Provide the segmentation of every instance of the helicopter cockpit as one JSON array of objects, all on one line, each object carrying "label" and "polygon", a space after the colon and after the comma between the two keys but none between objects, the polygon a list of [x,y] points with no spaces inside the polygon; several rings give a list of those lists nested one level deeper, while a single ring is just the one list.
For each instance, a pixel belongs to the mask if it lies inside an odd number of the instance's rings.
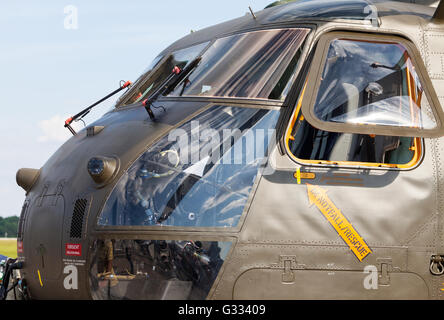
[{"label": "helicopter cockpit", "polygon": [[[18,243],[21,272],[32,298],[101,299],[190,299],[254,297],[304,297],[307,287],[315,297],[334,296],[338,283],[354,299],[355,293],[349,290],[348,279],[362,283],[360,268],[363,259],[375,263],[390,253],[395,267],[407,260],[409,240],[416,234],[428,235],[419,220],[438,230],[431,218],[441,185],[430,187],[427,183],[438,177],[436,159],[424,151],[430,138],[442,137],[444,116],[436,90],[442,88],[431,80],[418,49],[419,28],[399,4],[380,5],[361,0],[302,0],[278,6],[190,34],[164,50],[131,86],[129,81],[117,91],[128,88],[112,110],[67,141],[41,169],[22,170],[17,176],[18,184],[28,193],[20,220]],[[359,225],[362,235],[358,255],[342,235],[323,221],[336,213],[335,221],[351,221]],[[390,197],[382,206],[387,210],[379,212],[370,205],[381,193],[399,195],[412,200],[394,203]],[[417,19],[432,19],[432,10],[421,8],[410,14]],[[408,220],[399,219],[406,210],[413,211]],[[314,278],[316,284],[304,285]],[[428,147],[435,153],[439,146]],[[434,33],[429,40],[437,41]]]},{"label": "helicopter cockpit", "polygon": [[[189,230],[199,230],[203,228],[214,228],[222,230],[233,230],[238,226],[249,199],[252,188],[267,159],[268,148],[275,145],[275,129],[280,112],[276,107],[259,108],[213,103],[171,131],[151,146],[137,159],[120,179],[109,196],[97,221],[98,228],[143,228],[147,229],[182,228]],[[118,107],[134,104],[150,96],[176,66],[183,70],[195,61],[199,61],[167,97],[224,97],[249,98],[284,101],[294,77],[305,39],[309,32],[306,28],[263,30],[237,34],[174,51],[156,58],[146,74],[142,75],[129,92],[118,103]],[[95,241],[93,248],[93,262],[90,274],[91,287],[95,298],[137,298],[150,299],[177,298],[202,299],[206,297],[231,246],[231,241],[157,240],[115,240],[105,239]],[[113,252],[112,268],[103,269],[103,261],[107,250]],[[129,288],[122,289],[122,282]]]}]

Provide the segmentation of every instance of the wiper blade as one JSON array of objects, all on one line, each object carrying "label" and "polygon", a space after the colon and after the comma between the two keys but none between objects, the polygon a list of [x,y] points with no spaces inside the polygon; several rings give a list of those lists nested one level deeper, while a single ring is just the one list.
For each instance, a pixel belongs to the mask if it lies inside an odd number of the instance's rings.
[{"label": "wiper blade", "polygon": [[197,67],[200,62],[202,58],[198,57],[190,63],[183,69],[182,69],[177,66],[173,68],[172,72],[154,92],[146,99],[142,103],[150,117],[153,121],[155,119],[154,114],[151,109],[152,103],[161,95],[165,96],[169,94],[176,88],[179,83],[183,80]]},{"label": "wiper blade", "polygon": [[198,57],[189,64],[174,78],[173,79],[172,83],[167,86],[169,87],[166,87],[164,92],[162,92],[162,95],[166,96],[172,92],[182,80],[186,78],[198,65],[202,59],[201,57]]}]

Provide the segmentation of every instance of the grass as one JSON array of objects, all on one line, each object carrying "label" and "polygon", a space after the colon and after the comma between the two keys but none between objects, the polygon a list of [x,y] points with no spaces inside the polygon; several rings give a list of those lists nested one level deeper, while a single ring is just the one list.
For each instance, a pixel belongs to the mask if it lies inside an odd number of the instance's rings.
[{"label": "grass", "polygon": [[6,239],[0,239],[0,254],[11,258],[16,258],[17,256],[17,240],[14,238],[10,238]]}]

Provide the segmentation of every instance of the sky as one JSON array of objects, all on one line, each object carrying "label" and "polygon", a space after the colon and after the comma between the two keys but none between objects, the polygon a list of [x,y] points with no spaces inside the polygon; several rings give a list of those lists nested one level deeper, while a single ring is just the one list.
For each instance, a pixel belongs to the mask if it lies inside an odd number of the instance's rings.
[{"label": "sky", "polygon": [[[16,185],[15,175],[19,168],[41,168],[49,158],[71,135],[63,126],[65,120],[119,87],[119,80],[135,81],[155,57],[170,44],[188,34],[212,25],[242,16],[249,12],[249,5],[256,13],[274,0],[235,0],[213,1],[196,0],[182,1],[177,0],[147,1],[84,0],[80,1],[48,0],[38,1],[23,0],[19,1],[1,1],[0,6],[0,202],[0,217],[19,215],[25,196],[25,191]],[[86,126],[112,108],[119,94],[99,106],[85,118]]]}]

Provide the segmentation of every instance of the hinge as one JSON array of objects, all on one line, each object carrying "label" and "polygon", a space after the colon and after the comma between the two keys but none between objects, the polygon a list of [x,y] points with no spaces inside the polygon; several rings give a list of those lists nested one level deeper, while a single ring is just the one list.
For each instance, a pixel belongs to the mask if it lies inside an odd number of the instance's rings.
[{"label": "hinge", "polygon": [[434,255],[431,257],[430,268],[430,272],[434,275],[440,275],[444,274],[444,256],[440,255]]},{"label": "hinge", "polygon": [[272,264],[271,267],[273,269],[283,269],[282,280],[283,283],[293,283],[295,279],[295,276],[293,270],[300,270],[305,268],[305,265],[297,264],[296,260],[296,256],[284,255],[279,256],[279,258],[280,262],[276,264]]}]

